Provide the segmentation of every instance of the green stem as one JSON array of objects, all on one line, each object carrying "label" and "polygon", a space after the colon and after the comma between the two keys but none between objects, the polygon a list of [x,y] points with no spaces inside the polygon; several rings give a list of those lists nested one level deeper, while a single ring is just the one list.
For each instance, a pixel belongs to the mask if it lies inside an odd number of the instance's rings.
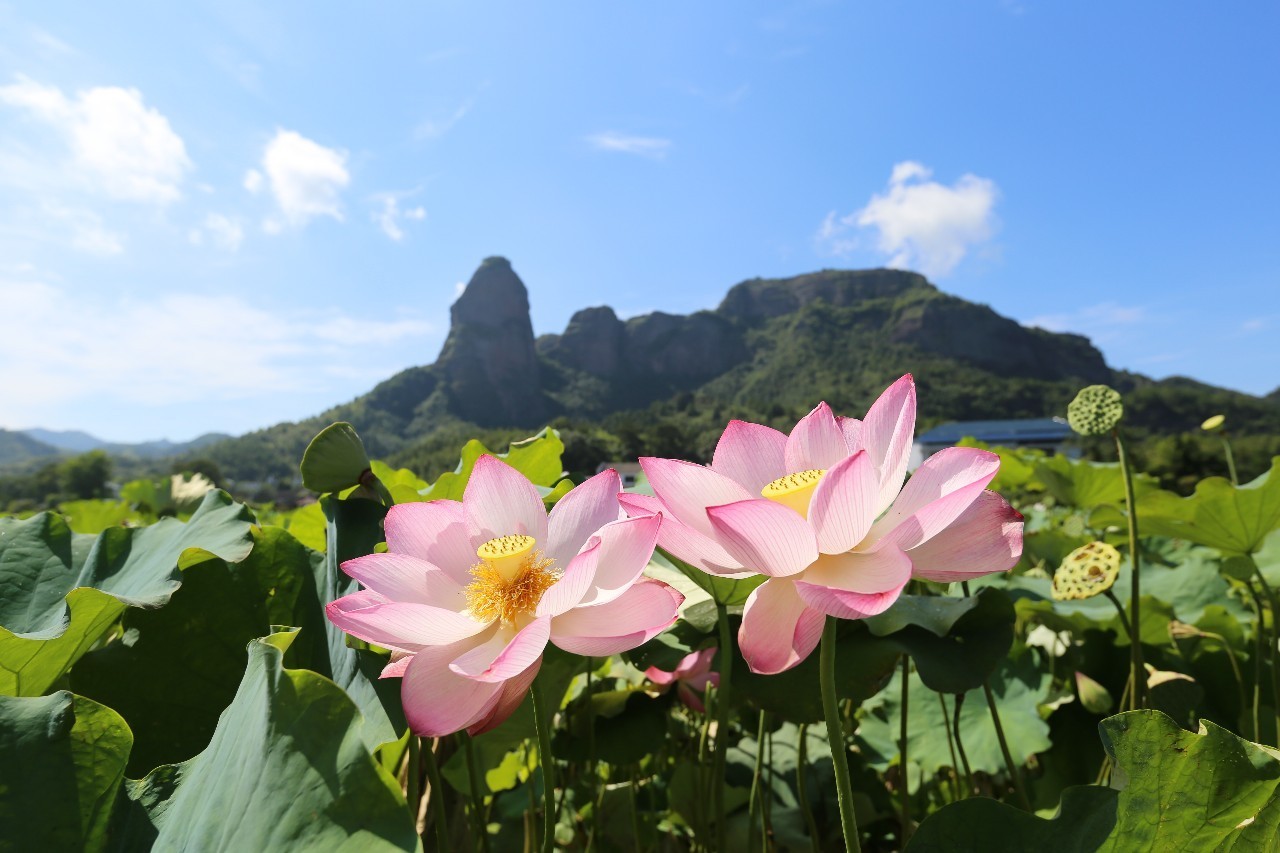
[{"label": "green stem", "polygon": [[633,767],[630,774],[630,783],[628,787],[630,816],[631,820],[633,836],[637,853],[642,849],[639,817],[638,812],[636,791],[638,783],[638,774],[636,768]]},{"label": "green stem", "polygon": [[820,655],[820,678],[823,709],[833,761],[833,767],[836,781],[843,837],[847,853],[856,853],[861,850],[860,839],[853,804],[846,743],[835,690],[835,666],[837,623],[835,617],[827,616],[821,640]]},{"label": "green stem", "polygon": [[1240,709],[1242,715],[1248,705],[1242,672],[1236,655],[1224,636],[1212,632],[1200,631],[1200,636],[1205,639],[1214,640],[1221,644],[1228,657],[1237,686]]},{"label": "green stem", "polygon": [[473,835],[479,848],[484,853],[488,853],[489,847],[487,829],[483,812],[483,801],[480,791],[479,776],[472,737],[464,732],[460,735],[464,741],[464,750],[468,773],[471,805],[470,814]]},{"label": "green stem", "polygon": [[903,654],[902,659],[902,674],[900,716],[900,744],[901,800],[901,840],[904,847],[909,839],[912,831],[908,752],[909,690],[909,680],[911,668],[911,660],[909,655]]},{"label": "green stem", "polygon": [[807,764],[807,732],[808,724],[801,723],[798,730],[798,757],[796,771],[796,784],[799,803],[808,831],[813,853],[821,853],[821,837],[808,799],[806,778]]},{"label": "green stem", "polygon": [[[586,699],[588,723],[588,757],[586,771],[588,791],[594,804],[597,800],[600,786],[596,760],[596,743],[594,727],[594,704],[592,700],[593,661],[589,656],[586,660],[586,681],[584,693]],[[599,823],[598,807],[593,806],[588,834],[587,849],[593,849]]]},{"label": "green stem", "polygon": [[960,722],[963,704],[966,694],[958,693],[955,698],[955,706],[952,719],[952,727],[957,751],[959,755],[965,776],[966,788],[966,798],[974,794],[974,787],[971,769],[963,745]]},{"label": "green stem", "polygon": [[1138,530],[1137,513],[1133,479],[1125,443],[1118,429],[1114,429],[1113,433],[1124,483],[1131,568],[1130,612],[1131,628],[1131,666],[1134,688],[1131,698],[1131,709],[1135,710],[1145,707],[1144,686],[1145,682],[1141,643],[1140,620],[1140,555],[1138,547]]},{"label": "green stem", "polygon": [[1029,812],[1033,811],[1029,800],[1021,782],[1019,770],[1012,758],[1003,729],[992,689],[988,680],[984,679],[983,688],[990,714],[1005,763],[1013,786],[1023,808]]},{"label": "green stem", "polygon": [[952,796],[955,801],[961,799],[958,781],[960,771],[949,719],[946,703],[943,694],[939,692],[935,694],[939,701],[941,707],[944,731],[946,735],[951,765]]},{"label": "green stem", "polygon": [[1132,642],[1132,633],[1128,621],[1128,615],[1120,602],[1111,589],[1104,590],[1104,595],[1110,600],[1117,610],[1120,616],[1120,624],[1127,638]]},{"label": "green stem", "polygon": [[[1253,709],[1254,717],[1255,740],[1261,743],[1260,718],[1260,703],[1263,661],[1267,656],[1265,649],[1269,646],[1273,649],[1271,656],[1273,695],[1275,694],[1274,653],[1275,642],[1273,637],[1269,636],[1266,621],[1266,608],[1250,580],[1245,583],[1253,602],[1257,626],[1256,630],[1255,663],[1255,685]],[[1276,737],[1280,740],[1280,706],[1276,709],[1277,717],[1277,730]],[[1280,699],[1272,698],[1279,706]]]},{"label": "green stem", "polygon": [[1269,661],[1271,669],[1271,677],[1274,709],[1276,716],[1276,737],[1280,741],[1280,668],[1277,661],[1277,638],[1280,634],[1280,626],[1277,622],[1277,616],[1280,612],[1274,592],[1259,569],[1257,570],[1256,577],[1264,593],[1271,617],[1268,641]]},{"label": "green stem", "polygon": [[[406,799],[412,820],[416,828],[418,819],[421,795],[420,786],[421,767],[420,762],[420,742],[418,736],[410,732],[409,736],[406,772]],[[438,792],[432,790],[433,796]]]},{"label": "green stem", "polygon": [[554,791],[554,761],[551,749],[551,719],[536,678],[530,690],[539,745],[538,756],[543,785],[544,803],[543,834],[542,853],[553,853],[555,830],[557,819]]},{"label": "green stem", "polygon": [[446,850],[449,846],[449,837],[444,798],[444,786],[437,757],[431,745],[427,745],[421,752],[422,757],[430,787],[430,806],[434,813],[434,818],[437,842],[441,850]]},{"label": "green stem", "polygon": [[720,678],[717,693],[716,719],[717,723],[714,758],[714,804],[716,820],[717,849],[723,851],[728,849],[726,841],[726,818],[724,802],[726,785],[725,771],[729,732],[729,716],[731,700],[731,686],[733,655],[733,648],[728,619],[727,607],[717,602],[717,618],[719,633]]},{"label": "green stem", "polygon": [[761,799],[761,788],[760,783],[764,753],[764,742],[766,723],[766,711],[759,711],[758,726],[756,742],[756,752],[751,789],[749,799],[748,841],[747,850],[752,850],[754,846],[756,831],[755,817],[758,809],[763,821],[763,803]]},{"label": "green stem", "polygon": [[1239,485],[1236,466],[1232,449],[1228,437],[1224,434],[1221,439],[1223,446],[1231,482],[1235,487]]}]

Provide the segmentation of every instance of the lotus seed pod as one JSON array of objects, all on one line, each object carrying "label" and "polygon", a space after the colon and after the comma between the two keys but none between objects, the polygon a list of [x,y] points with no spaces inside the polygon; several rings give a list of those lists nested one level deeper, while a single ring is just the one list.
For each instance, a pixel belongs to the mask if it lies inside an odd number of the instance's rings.
[{"label": "lotus seed pod", "polygon": [[1109,387],[1104,385],[1093,385],[1082,389],[1068,407],[1068,423],[1074,431],[1082,435],[1096,435],[1103,434],[1113,429],[1119,422],[1123,414],[1123,406],[1120,393]]},{"label": "lotus seed pod", "polygon": [[1117,579],[1121,560],[1119,552],[1112,546],[1100,541],[1094,541],[1072,551],[1065,559],[1054,575],[1052,585],[1052,597],[1057,600],[1083,600],[1100,594],[1110,589]]},{"label": "lotus seed pod", "polygon": [[1202,430],[1209,432],[1215,431],[1221,428],[1225,421],[1225,415],[1219,414],[1210,417],[1203,422],[1201,426]]}]

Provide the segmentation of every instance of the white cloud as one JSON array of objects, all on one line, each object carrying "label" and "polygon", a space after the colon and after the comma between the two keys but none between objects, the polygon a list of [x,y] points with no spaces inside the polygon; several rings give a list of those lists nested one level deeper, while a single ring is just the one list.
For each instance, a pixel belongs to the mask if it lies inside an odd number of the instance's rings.
[{"label": "white cloud", "polygon": [[466,289],[466,282],[459,281],[455,283],[454,290],[454,297],[455,301],[462,296]]},{"label": "white cloud", "polygon": [[405,341],[419,340],[435,331],[430,323],[415,318],[371,319],[346,316],[336,311],[272,308],[234,296],[173,293],[121,299],[90,288],[59,287],[37,279],[0,279],[0,304],[5,305],[6,333],[0,337],[0,362],[15,368],[6,386],[10,404],[5,415],[13,422],[39,423],[57,405],[104,398],[168,407],[178,403],[244,400],[325,389],[331,376],[383,377],[396,367]]},{"label": "white cloud", "polygon": [[625,153],[655,159],[664,159],[672,146],[671,140],[663,138],[636,136],[610,131],[589,135],[586,141],[598,150]]},{"label": "white cloud", "polygon": [[[262,169],[284,222],[269,220],[263,227],[270,233],[278,233],[284,225],[302,227],[315,217],[328,216],[340,221],[344,219],[340,194],[351,180],[346,166],[347,154],[343,151],[326,147],[295,132],[281,129],[267,145],[262,159]],[[245,185],[251,192],[262,183],[253,170],[245,177]]]},{"label": "white cloud", "polygon": [[104,227],[101,217],[89,210],[67,207],[51,202],[46,202],[41,209],[52,229],[66,234],[73,249],[84,253],[105,256],[118,255],[124,251],[124,240],[123,236]]},{"label": "white cloud", "polygon": [[989,240],[997,227],[994,212],[998,191],[994,181],[966,173],[950,186],[931,180],[932,171],[918,162],[906,161],[894,165],[888,185],[883,193],[873,195],[864,207],[847,215],[828,214],[816,236],[817,243],[830,254],[846,255],[861,247],[858,234],[869,231],[875,234],[875,249],[888,256],[887,265],[894,268],[912,268],[934,278],[946,276],[960,263],[972,248]]},{"label": "white cloud", "polygon": [[400,209],[400,196],[389,192],[378,197],[381,202],[381,207],[373,213],[373,219],[390,239],[398,242],[404,238],[405,233],[399,222],[403,219],[418,221],[425,219],[426,215],[425,208],[418,206],[406,209]]},{"label": "white cloud", "polygon": [[0,101],[53,128],[66,144],[70,155],[67,166],[85,188],[118,199],[163,204],[179,199],[183,179],[192,166],[181,137],[174,132],[167,118],[154,108],[147,107],[139,90],[114,87],[94,87],[69,97],[60,90],[19,75],[17,82],[0,87]]},{"label": "white cloud", "polygon": [[244,229],[242,223],[239,219],[216,213],[211,213],[206,216],[202,226],[191,230],[188,237],[193,244],[202,245],[206,236],[218,247],[230,252],[234,252],[238,250],[244,238]]},{"label": "white cloud", "polygon": [[248,169],[243,180],[243,185],[246,190],[252,194],[256,194],[262,190],[264,180],[262,173],[255,169]]},{"label": "white cloud", "polygon": [[457,107],[451,114],[439,119],[426,119],[419,123],[414,132],[415,137],[419,139],[436,139],[445,135],[471,111],[475,102],[475,98],[469,98]]},{"label": "white cloud", "polygon": [[1026,320],[1023,325],[1055,332],[1074,332],[1086,335],[1097,342],[1114,339],[1123,328],[1147,322],[1150,318],[1146,306],[1128,306],[1109,301],[1084,307],[1072,312],[1041,315]]}]

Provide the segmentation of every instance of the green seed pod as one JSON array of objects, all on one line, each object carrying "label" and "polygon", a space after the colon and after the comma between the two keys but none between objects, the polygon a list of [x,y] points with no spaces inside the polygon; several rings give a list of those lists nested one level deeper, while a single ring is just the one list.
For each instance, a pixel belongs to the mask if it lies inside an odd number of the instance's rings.
[{"label": "green seed pod", "polygon": [[1083,600],[1100,594],[1110,589],[1117,579],[1121,560],[1119,552],[1111,545],[1095,540],[1072,551],[1065,559],[1053,577],[1052,595],[1055,600]]},{"label": "green seed pod", "polygon": [[1082,389],[1068,407],[1068,423],[1074,431],[1082,435],[1096,435],[1103,434],[1113,429],[1123,416],[1123,406],[1121,396],[1116,390],[1104,385],[1092,385]]},{"label": "green seed pod", "polygon": [[1221,414],[1217,414],[1205,420],[1201,425],[1201,429],[1207,432],[1212,432],[1220,429],[1223,425],[1225,421],[1225,416]]}]

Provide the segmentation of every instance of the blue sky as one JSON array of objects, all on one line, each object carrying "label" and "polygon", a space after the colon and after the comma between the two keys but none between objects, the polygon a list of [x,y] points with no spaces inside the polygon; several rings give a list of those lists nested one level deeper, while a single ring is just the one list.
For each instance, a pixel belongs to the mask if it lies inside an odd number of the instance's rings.
[{"label": "blue sky", "polygon": [[606,302],[626,314],[711,308],[736,281],[833,267],[904,266],[926,272],[940,287],[1028,323],[1090,334],[1112,364],[1156,376],[1180,374],[1260,394],[1280,386],[1280,165],[1280,66],[1273,49],[1280,13],[1274,4],[979,2],[665,3],[299,3],[0,3],[0,368],[5,375],[0,427],[82,428],[111,440],[184,439],[209,430],[238,432],[307,416],[357,395],[401,368],[435,360],[457,290],[485,255],[507,255],[530,289],[536,332],[560,331],[575,309]]}]

